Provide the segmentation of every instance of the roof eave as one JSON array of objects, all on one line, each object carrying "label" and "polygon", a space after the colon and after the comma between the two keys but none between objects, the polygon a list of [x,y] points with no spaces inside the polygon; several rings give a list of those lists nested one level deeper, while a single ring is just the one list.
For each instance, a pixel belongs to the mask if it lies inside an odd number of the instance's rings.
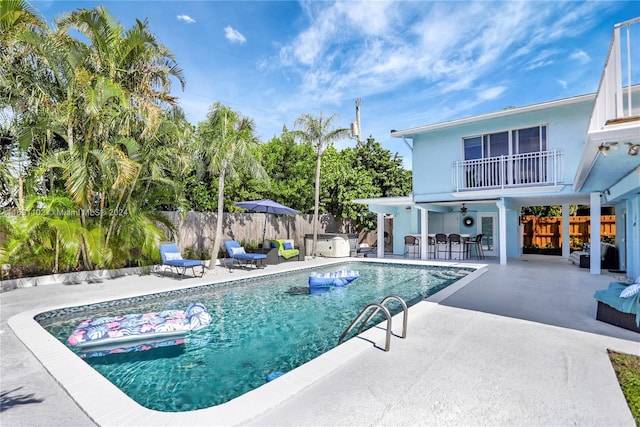
[{"label": "roof eave", "polygon": [[558,107],[583,102],[594,101],[596,93],[568,98],[521,107],[507,109],[495,112],[478,115],[468,117],[444,122],[396,131],[391,131],[391,137],[400,138],[411,138],[416,134],[453,127],[476,122],[530,112],[536,111],[549,108]]}]

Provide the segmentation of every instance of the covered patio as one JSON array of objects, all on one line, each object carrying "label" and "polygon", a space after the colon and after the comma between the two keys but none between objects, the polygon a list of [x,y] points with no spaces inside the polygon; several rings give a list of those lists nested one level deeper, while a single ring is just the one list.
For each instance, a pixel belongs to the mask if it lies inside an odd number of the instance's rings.
[{"label": "covered patio", "polygon": [[[501,265],[507,265],[509,259],[518,259],[523,255],[522,228],[520,214],[522,207],[559,205],[562,209],[562,225],[561,235],[563,259],[569,259],[570,251],[569,206],[574,205],[590,206],[591,215],[590,242],[601,242],[600,227],[600,214],[602,206],[600,193],[535,193],[530,195],[514,194],[505,194],[506,190],[494,191],[460,195],[457,200],[434,199],[415,202],[412,196],[387,198],[359,199],[354,202],[367,205],[370,211],[377,214],[377,232],[378,240],[376,256],[380,258],[392,256],[405,256],[405,236],[414,236],[418,247],[411,251],[411,255],[416,254],[418,259],[425,260],[444,257],[434,256],[434,248],[429,245],[436,233],[449,234],[459,234],[469,239],[482,233],[482,252],[487,260],[494,259]],[[383,240],[385,233],[392,236],[394,252],[385,254]],[[471,250],[456,258],[463,261],[466,259],[478,260],[477,252]],[[601,262],[591,262],[589,270],[593,274],[601,274]],[[599,245],[592,245],[591,259],[598,261],[601,255]],[[391,230],[385,230],[385,218],[393,218]],[[620,223],[618,229],[623,230],[624,224]],[[624,261],[619,267],[624,268]]]}]

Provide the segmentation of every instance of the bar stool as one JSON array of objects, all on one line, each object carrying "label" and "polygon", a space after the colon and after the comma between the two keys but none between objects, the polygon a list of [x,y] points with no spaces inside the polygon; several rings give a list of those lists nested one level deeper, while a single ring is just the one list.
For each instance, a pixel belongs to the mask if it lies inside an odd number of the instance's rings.
[{"label": "bar stool", "polygon": [[419,247],[417,238],[413,236],[405,236],[405,256],[409,255],[410,252],[412,256],[413,257],[417,257],[419,252]]},{"label": "bar stool", "polygon": [[444,259],[448,259],[449,254],[448,247],[448,242],[447,237],[445,234],[441,233],[437,233],[435,236],[436,249],[435,256],[436,258],[440,259],[441,244],[444,248]]},{"label": "bar stool", "polygon": [[[466,246],[460,235],[456,233],[453,233],[448,236],[449,245],[450,259],[464,259],[466,251]],[[457,257],[454,258],[454,254],[457,254]]]},{"label": "bar stool", "polygon": [[437,248],[436,241],[434,237],[429,236],[428,239],[428,257],[434,259],[437,257]]},{"label": "bar stool", "polygon": [[476,255],[477,259],[479,260],[484,258],[484,256],[482,246],[482,240],[483,234],[478,234],[473,239],[469,241],[469,245],[475,247]]}]

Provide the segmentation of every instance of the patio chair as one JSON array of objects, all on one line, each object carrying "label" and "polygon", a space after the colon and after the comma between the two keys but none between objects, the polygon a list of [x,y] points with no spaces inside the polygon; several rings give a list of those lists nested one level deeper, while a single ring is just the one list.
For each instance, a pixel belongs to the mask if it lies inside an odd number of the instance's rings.
[{"label": "patio chair", "polygon": [[406,256],[417,257],[419,253],[419,247],[418,240],[417,238],[413,236],[408,235],[404,237],[405,243],[405,251],[404,255]]},{"label": "patio chair", "polygon": [[269,248],[268,252],[264,252],[267,256],[266,264],[277,264],[291,260],[292,261],[304,261],[304,247],[295,248],[293,240],[289,239],[273,239],[271,240],[266,240],[263,244],[263,248]]},{"label": "patio chair", "polygon": [[362,243],[358,245],[357,253],[357,257],[358,256],[368,257],[370,255],[375,256],[377,253],[377,242],[373,242],[373,246],[370,246],[366,243]]},{"label": "patio chair", "polygon": [[482,246],[482,240],[483,234],[479,234],[474,237],[470,238],[468,242],[467,243],[470,249],[470,247],[474,247],[475,248],[476,256],[478,260],[483,259],[484,257]]},{"label": "patio chair", "polygon": [[450,259],[464,259],[467,251],[467,248],[465,243],[460,235],[461,234],[453,233],[448,235],[449,247]]},{"label": "patio chair", "polygon": [[247,253],[244,248],[236,240],[228,240],[224,242],[225,250],[231,262],[230,264],[230,268],[235,265],[244,266],[252,265],[256,268],[263,268],[266,264],[267,255],[255,253]]},{"label": "patio chair", "polygon": [[[436,251],[436,258],[441,259],[448,259],[449,257],[448,243],[447,236],[443,233],[438,233],[435,235]],[[440,254],[441,252],[445,254],[441,258]]]},{"label": "patio chair", "polygon": [[[176,269],[176,272],[181,280],[186,273],[186,269],[191,267],[194,277],[198,276],[196,275],[195,267],[201,266],[201,273],[199,277],[204,275],[205,268],[203,260],[183,259],[179,249],[175,243],[164,243],[160,245],[160,252],[162,260],[162,265],[165,271],[168,269],[171,270]],[[182,270],[180,273],[180,267]]]},{"label": "patio chair", "polygon": [[435,238],[431,236],[428,236],[428,257],[433,259],[437,258],[437,247]]}]

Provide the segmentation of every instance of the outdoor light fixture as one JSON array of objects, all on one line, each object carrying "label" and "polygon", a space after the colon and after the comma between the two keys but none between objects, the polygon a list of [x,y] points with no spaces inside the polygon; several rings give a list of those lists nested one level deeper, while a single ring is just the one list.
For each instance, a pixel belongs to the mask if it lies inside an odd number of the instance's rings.
[{"label": "outdoor light fixture", "polygon": [[599,147],[598,150],[603,156],[607,156],[610,149],[611,150],[615,150],[619,149],[618,142],[604,142],[606,143],[602,143]]},{"label": "outdoor light fixture", "polygon": [[640,144],[634,144],[630,142],[625,143],[629,146],[628,150],[628,154],[632,156],[635,156],[639,154],[640,152]]}]

